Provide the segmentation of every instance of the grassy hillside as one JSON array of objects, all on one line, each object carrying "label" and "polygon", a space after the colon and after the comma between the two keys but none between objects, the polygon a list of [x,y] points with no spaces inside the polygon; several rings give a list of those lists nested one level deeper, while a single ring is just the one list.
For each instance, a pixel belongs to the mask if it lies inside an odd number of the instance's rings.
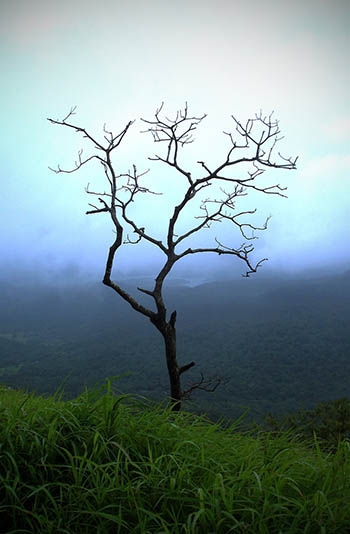
[{"label": "grassy hillside", "polygon": [[114,395],[108,382],[103,391],[88,391],[73,400],[64,401],[56,397],[44,398],[5,388],[0,389],[0,530],[7,533],[65,534],[154,533],[165,534],[252,533],[256,534],[303,533],[343,534],[350,531],[350,459],[349,442],[340,443],[335,453],[321,452],[316,439],[313,443],[298,441],[297,434],[243,433],[233,426],[226,430],[204,419],[186,413],[174,414],[166,409]]}]

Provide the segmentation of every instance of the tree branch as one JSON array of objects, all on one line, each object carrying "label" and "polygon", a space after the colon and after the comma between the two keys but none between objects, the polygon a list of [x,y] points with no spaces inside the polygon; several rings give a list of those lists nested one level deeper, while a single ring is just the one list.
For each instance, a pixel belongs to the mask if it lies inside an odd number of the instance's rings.
[{"label": "tree branch", "polygon": [[167,152],[164,158],[158,155],[148,158],[154,161],[160,161],[174,168],[180,173],[185,176],[189,183],[193,184],[190,172],[182,168],[178,163],[179,148],[191,143],[194,141],[192,132],[196,130],[198,126],[206,116],[206,113],[200,117],[188,116],[188,107],[186,102],[184,109],[177,111],[175,118],[171,119],[167,117],[161,119],[161,114],[164,103],[155,111],[155,120],[148,120],[141,118],[142,121],[151,126],[147,129],[142,131],[142,133],[150,132],[155,143],[159,143],[163,142],[167,143]]},{"label": "tree branch", "polygon": [[195,362],[191,361],[193,362],[190,362],[190,363],[180,367],[179,372],[180,375],[187,371],[194,366],[195,366]]},{"label": "tree branch", "polygon": [[192,394],[195,390],[199,390],[212,393],[216,391],[216,390],[220,385],[224,385],[229,382],[229,378],[224,378],[220,376],[215,377],[211,377],[206,380],[202,372],[201,374],[201,378],[195,382],[191,384],[191,386],[187,389],[182,392],[182,398],[188,400]]}]

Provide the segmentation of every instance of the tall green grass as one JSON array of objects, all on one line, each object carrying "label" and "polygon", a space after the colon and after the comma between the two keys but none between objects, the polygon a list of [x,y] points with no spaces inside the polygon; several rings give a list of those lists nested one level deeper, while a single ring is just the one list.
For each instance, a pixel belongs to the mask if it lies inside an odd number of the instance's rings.
[{"label": "tall green grass", "polygon": [[185,413],[175,414],[165,408],[152,406],[114,394],[108,381],[104,391],[87,391],[75,400],[63,401],[58,397],[44,398],[4,388],[0,390],[0,530],[7,533],[59,533],[104,534],[115,533],[186,534],[233,533],[266,534],[307,533],[342,534],[350,532],[350,451],[348,442],[339,443],[336,453],[328,454],[320,450],[316,438],[313,447],[297,442],[291,434],[262,433],[257,436],[239,432],[234,426],[225,429],[204,419]]}]

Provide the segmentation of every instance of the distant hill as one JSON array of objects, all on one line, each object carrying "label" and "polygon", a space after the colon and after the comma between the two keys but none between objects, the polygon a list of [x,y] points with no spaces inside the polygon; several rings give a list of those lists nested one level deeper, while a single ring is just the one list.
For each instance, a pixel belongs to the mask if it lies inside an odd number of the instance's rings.
[{"label": "distant hill", "polygon": [[[197,365],[185,376],[189,382],[198,378],[200,371],[207,376],[219,374],[230,381],[212,394],[197,393],[193,398],[193,407],[214,416],[236,417],[248,406],[252,417],[259,417],[268,411],[278,412],[312,406],[318,402],[350,395],[350,273],[340,275],[308,279],[262,279],[258,277],[212,282],[193,287],[181,285],[181,281],[170,283],[167,290],[168,310],[177,309],[178,317],[177,330],[180,362],[196,361]],[[77,395],[86,384],[91,385],[107,376],[124,375],[118,383],[121,390],[161,399],[168,393],[168,384],[161,337],[148,320],[137,314],[109,289],[99,284],[74,287],[22,286],[1,283],[0,320],[0,381],[7,385],[51,393],[64,381],[67,395]],[[141,295],[143,301],[150,305],[149,297]],[[149,288],[149,279],[139,282]]]}]

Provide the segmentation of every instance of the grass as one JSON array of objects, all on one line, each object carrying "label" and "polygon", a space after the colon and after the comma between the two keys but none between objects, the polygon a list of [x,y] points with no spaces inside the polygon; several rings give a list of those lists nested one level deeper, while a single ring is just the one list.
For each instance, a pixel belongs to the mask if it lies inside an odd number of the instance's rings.
[{"label": "grass", "polygon": [[87,391],[73,401],[62,401],[58,396],[46,398],[4,388],[0,389],[0,530],[8,534],[17,533],[107,534],[111,533],[190,534],[231,533],[266,534],[309,533],[338,534],[350,533],[350,451],[348,441],[341,442],[334,454],[321,451],[316,438],[312,445],[300,442],[290,433],[262,433],[255,435],[240,432],[234,426],[225,429],[204,419],[186,413],[174,414],[166,408],[158,407],[113,394],[111,385],[108,381],[104,390]]}]

